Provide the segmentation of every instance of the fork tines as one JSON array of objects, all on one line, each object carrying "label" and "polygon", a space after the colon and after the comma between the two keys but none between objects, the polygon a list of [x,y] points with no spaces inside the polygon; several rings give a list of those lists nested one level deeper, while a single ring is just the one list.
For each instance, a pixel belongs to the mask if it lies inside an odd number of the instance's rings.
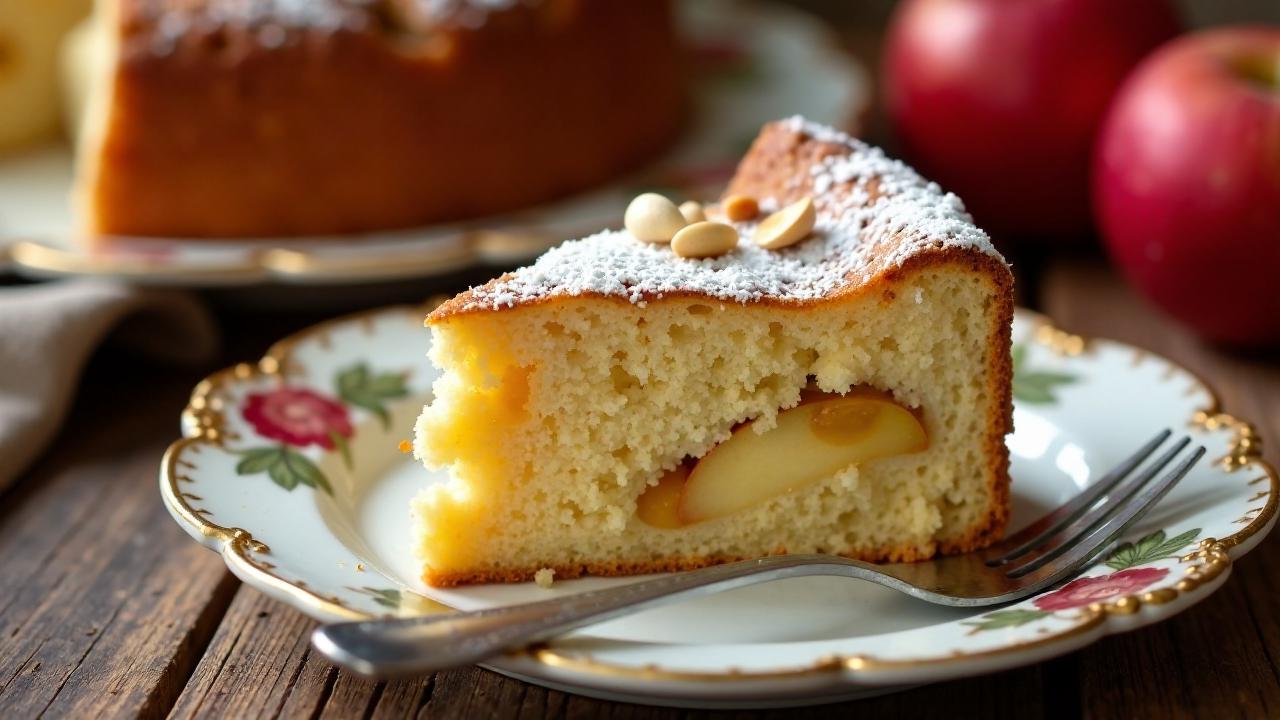
[{"label": "fork tines", "polygon": [[1139,472],[1133,473],[1173,434],[1166,428],[1118,466],[1071,500],[1005,541],[999,548],[1009,548],[1000,555],[986,560],[990,567],[1007,567],[1007,576],[1014,580],[1038,572],[1040,576],[1064,577],[1088,563],[1131,527],[1177,483],[1205,453],[1204,447],[1198,447],[1152,484],[1153,480],[1182,454],[1191,441],[1189,437],[1182,438]]}]

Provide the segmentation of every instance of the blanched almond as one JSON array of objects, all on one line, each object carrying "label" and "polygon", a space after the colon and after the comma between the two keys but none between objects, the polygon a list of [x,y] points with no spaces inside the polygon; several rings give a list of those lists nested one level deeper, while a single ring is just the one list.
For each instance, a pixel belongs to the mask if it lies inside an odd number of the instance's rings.
[{"label": "blanched almond", "polygon": [[738,240],[737,230],[728,224],[705,221],[689,225],[678,232],[670,243],[676,255],[687,258],[703,258],[723,255],[736,247]]},{"label": "blanched almond", "polygon": [[757,245],[772,250],[784,248],[797,243],[804,239],[813,231],[816,221],[816,213],[811,197],[806,197],[770,215],[757,226],[753,238]]},{"label": "blanched almond", "polygon": [[678,208],[685,219],[689,223],[703,222],[707,219],[703,208],[701,204],[695,201],[690,200],[683,203]]},{"label": "blanched almond", "polygon": [[759,213],[759,207],[757,201],[751,197],[735,195],[727,197],[721,204],[726,217],[731,221],[738,222],[754,219]]},{"label": "blanched almond", "polygon": [[624,225],[629,232],[640,241],[655,243],[667,243],[688,223],[675,204],[664,196],[654,193],[644,193],[633,199],[626,209],[624,216]]}]

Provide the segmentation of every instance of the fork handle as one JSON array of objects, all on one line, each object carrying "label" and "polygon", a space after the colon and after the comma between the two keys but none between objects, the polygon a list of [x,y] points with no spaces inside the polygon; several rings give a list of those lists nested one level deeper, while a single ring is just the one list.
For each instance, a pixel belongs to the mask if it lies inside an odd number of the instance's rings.
[{"label": "fork handle", "polygon": [[819,555],[788,555],[762,558],[679,573],[608,589],[597,590],[539,602],[483,610],[416,617],[332,624],[316,628],[311,639],[317,649],[334,662],[364,675],[391,676],[428,672],[463,666],[582,627],[669,602],[788,577],[827,575],[883,580],[876,572],[845,560]]}]

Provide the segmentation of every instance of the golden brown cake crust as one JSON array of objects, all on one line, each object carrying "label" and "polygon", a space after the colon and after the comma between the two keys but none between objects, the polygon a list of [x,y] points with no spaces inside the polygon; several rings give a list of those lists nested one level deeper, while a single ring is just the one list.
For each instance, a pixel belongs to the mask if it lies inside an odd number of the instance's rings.
[{"label": "golden brown cake crust", "polygon": [[[259,237],[338,234],[427,224],[519,209],[589,187],[641,163],[674,139],[684,112],[680,57],[668,0],[546,0],[522,2],[468,20],[468,0],[428,3],[411,0],[363,2],[254,0],[121,0],[115,33],[122,40],[102,145],[79,189],[89,234],[192,237]],[[426,5],[455,8],[441,15],[422,14]]]}]

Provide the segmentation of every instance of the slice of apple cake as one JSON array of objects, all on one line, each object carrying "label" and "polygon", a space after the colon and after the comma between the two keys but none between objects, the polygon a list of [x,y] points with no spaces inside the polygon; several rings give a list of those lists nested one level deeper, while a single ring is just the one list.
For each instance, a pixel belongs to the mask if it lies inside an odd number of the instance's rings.
[{"label": "slice of apple cake", "polygon": [[878,150],[839,132],[795,118],[767,125],[741,163],[720,204],[705,209],[642,195],[627,213],[625,230],[607,231],[554,248],[534,264],[467,291],[438,307],[426,320],[434,336],[430,359],[444,372],[416,426],[415,453],[429,468],[449,468],[450,480],[427,488],[414,503],[425,580],[432,585],[524,580],[585,574],[616,575],[685,569],[774,553],[827,552],[873,561],[910,561],[983,547],[1001,535],[1009,513],[1006,435],[1011,429],[1012,277],[1008,267],[956,198]]}]

